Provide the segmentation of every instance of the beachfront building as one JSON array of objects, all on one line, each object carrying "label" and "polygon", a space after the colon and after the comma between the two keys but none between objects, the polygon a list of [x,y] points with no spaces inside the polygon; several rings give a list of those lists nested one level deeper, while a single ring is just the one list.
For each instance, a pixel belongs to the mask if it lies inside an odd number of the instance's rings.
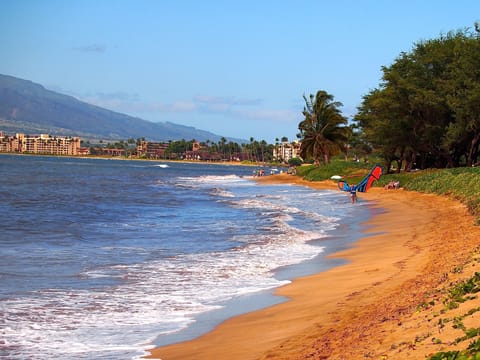
[{"label": "beachfront building", "polygon": [[0,132],[0,152],[18,152],[19,146],[19,138],[16,136],[7,136],[2,133],[4,132]]},{"label": "beachfront building", "polygon": [[169,143],[160,142],[140,141],[137,146],[137,157],[143,157],[155,159],[165,158],[165,153],[169,145]]},{"label": "beachfront building", "polygon": [[273,158],[278,161],[283,162],[287,164],[290,159],[299,157],[300,146],[300,142],[296,141],[291,142],[283,141],[279,144],[275,145],[273,152]]},{"label": "beachfront building", "polygon": [[64,137],[52,136],[47,134],[35,135],[26,135],[22,133],[18,133],[12,136],[5,135],[0,131],[0,152],[8,152],[21,153],[38,154],[61,155],[79,155],[81,142],[79,137]]},{"label": "beachfront building", "polygon": [[106,155],[112,157],[124,157],[126,154],[126,150],[121,148],[102,148],[101,147],[100,152],[102,155]]},{"label": "beachfront building", "polygon": [[223,151],[219,151],[218,147],[214,152],[213,150],[207,146],[203,146],[200,142],[192,142],[192,151],[185,151],[185,152],[182,158],[185,160],[201,161],[224,162],[240,162],[252,159],[251,158],[251,154],[249,152],[235,151],[227,148],[223,148]]}]

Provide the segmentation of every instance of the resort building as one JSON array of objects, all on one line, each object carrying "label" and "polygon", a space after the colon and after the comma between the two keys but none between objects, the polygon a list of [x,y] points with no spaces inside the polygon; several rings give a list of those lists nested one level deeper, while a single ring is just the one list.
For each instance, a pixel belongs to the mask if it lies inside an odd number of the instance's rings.
[{"label": "resort building", "polygon": [[273,152],[273,158],[278,161],[285,162],[283,163],[288,163],[289,160],[293,158],[299,157],[300,147],[300,142],[296,141],[292,142],[284,141],[279,144],[275,145]]},{"label": "resort building", "polygon": [[166,143],[154,142],[145,141],[141,141],[137,146],[137,156],[141,157],[143,156],[149,158],[157,159],[165,157],[165,152],[170,144]]},{"label": "resort building", "polygon": [[0,131],[0,152],[8,152],[23,153],[38,154],[61,155],[79,155],[80,151],[80,144],[81,142],[79,137],[63,137],[51,136],[47,134],[35,135],[27,135],[20,133],[18,133],[12,136],[5,135]]},{"label": "resort building", "polygon": [[102,155],[107,155],[113,157],[121,157],[126,155],[126,153],[125,149],[117,148],[101,148],[100,151]]}]

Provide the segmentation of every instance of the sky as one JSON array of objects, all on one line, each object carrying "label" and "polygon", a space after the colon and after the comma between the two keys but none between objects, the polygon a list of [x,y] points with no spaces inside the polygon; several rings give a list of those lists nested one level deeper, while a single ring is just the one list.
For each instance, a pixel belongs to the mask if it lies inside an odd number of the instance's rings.
[{"label": "sky", "polygon": [[52,90],[73,96],[86,102],[154,122],[169,122],[194,127],[230,138],[264,140],[271,144],[284,137],[295,141],[304,105],[303,94],[314,94],[319,90],[326,91],[342,104],[341,113],[351,120],[364,96],[381,84],[382,66],[390,66],[401,53],[411,51],[416,43],[438,37],[451,31],[473,28],[475,21],[480,21],[480,1],[472,0],[231,0],[0,0],[0,73],[32,81]]}]

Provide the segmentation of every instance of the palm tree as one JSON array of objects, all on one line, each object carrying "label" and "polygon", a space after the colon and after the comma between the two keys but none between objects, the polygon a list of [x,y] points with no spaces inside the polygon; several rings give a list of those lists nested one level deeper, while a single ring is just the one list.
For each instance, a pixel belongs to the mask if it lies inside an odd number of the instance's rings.
[{"label": "palm tree", "polygon": [[275,138],[275,146],[274,151],[275,155],[274,160],[279,161],[279,156],[278,152],[279,144],[279,139],[277,138]]},{"label": "palm tree", "polygon": [[333,102],[333,96],[322,90],[319,90],[316,95],[310,95],[309,101],[304,94],[305,106],[303,112],[305,119],[299,123],[299,128],[300,132],[297,136],[301,139],[300,156],[305,160],[310,158],[314,160],[314,165],[319,165],[322,156],[325,164],[329,163],[331,156],[339,153],[348,139],[351,130],[346,125],[348,122],[346,118],[342,116],[339,107],[343,105],[339,102]]},{"label": "palm tree", "polygon": [[250,137],[250,148],[252,156],[252,161],[258,161],[257,158],[257,145],[256,147],[257,141],[252,137]]},{"label": "palm tree", "polygon": [[220,141],[219,142],[219,147],[224,159],[226,158],[226,151],[225,147],[227,140],[225,137],[221,137]]}]

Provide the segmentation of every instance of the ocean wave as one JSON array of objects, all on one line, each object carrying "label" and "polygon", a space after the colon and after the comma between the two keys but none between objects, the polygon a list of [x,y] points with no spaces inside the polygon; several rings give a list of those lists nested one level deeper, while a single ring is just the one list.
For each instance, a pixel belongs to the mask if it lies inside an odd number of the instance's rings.
[{"label": "ocean wave", "polygon": [[[39,291],[30,299],[10,299],[2,304],[2,314],[5,325],[4,338],[10,348],[16,348],[25,356],[38,356],[39,352],[47,357],[61,357],[69,354],[78,358],[91,358],[95,352],[105,354],[107,350],[138,351],[138,347],[123,344],[141,343],[155,335],[168,334],[186,327],[193,322],[196,314],[216,309],[234,297],[277,287],[289,282],[275,279],[273,271],[277,268],[306,260],[318,255],[324,249],[308,244],[310,240],[324,236],[319,233],[302,231],[294,228],[282,221],[278,221],[275,233],[267,233],[252,240],[250,235],[238,236],[236,240],[244,244],[228,251],[181,255],[141,264],[104,266],[85,271],[81,275],[89,277],[114,277],[122,279],[121,285],[103,289],[77,290],[49,290]],[[125,333],[129,334],[127,342],[124,337]],[[70,344],[66,349],[62,344]]]},{"label": "ocean wave", "polygon": [[[7,193],[9,221],[15,225],[4,224],[4,231],[12,240],[0,240],[4,254],[0,275],[5,286],[0,305],[1,351],[6,350],[9,359],[49,359],[53,358],[102,359],[139,358],[158,335],[173,334],[197,321],[200,314],[223,307],[230,299],[283,285],[290,281],[275,276],[277,269],[314,258],[324,251],[315,240],[324,238],[328,231],[336,227],[343,215],[361,207],[350,205],[348,198],[297,186],[261,186],[238,175],[230,174],[232,167],[190,165],[171,163],[169,171],[157,170],[149,163],[112,162],[107,165],[98,161],[89,176],[69,164],[52,173],[51,169],[34,166],[38,158],[32,157],[11,181]],[[32,183],[19,184],[17,180],[29,169],[36,169],[36,180],[46,174],[35,192],[31,193]],[[34,196],[35,203],[16,203],[18,192],[23,200]],[[247,170],[238,168],[238,174],[245,174]]]},{"label": "ocean wave", "polygon": [[236,196],[234,194],[234,193],[225,189],[215,187],[210,190],[210,194],[214,196],[231,198]]},{"label": "ocean wave", "polygon": [[233,185],[233,184],[237,185],[242,183],[247,184],[247,180],[240,176],[232,174],[227,175],[206,175],[193,177],[189,177],[183,176],[178,178],[179,183],[184,184],[191,184],[191,185],[195,184],[199,186],[202,185],[209,185],[220,184]]}]

